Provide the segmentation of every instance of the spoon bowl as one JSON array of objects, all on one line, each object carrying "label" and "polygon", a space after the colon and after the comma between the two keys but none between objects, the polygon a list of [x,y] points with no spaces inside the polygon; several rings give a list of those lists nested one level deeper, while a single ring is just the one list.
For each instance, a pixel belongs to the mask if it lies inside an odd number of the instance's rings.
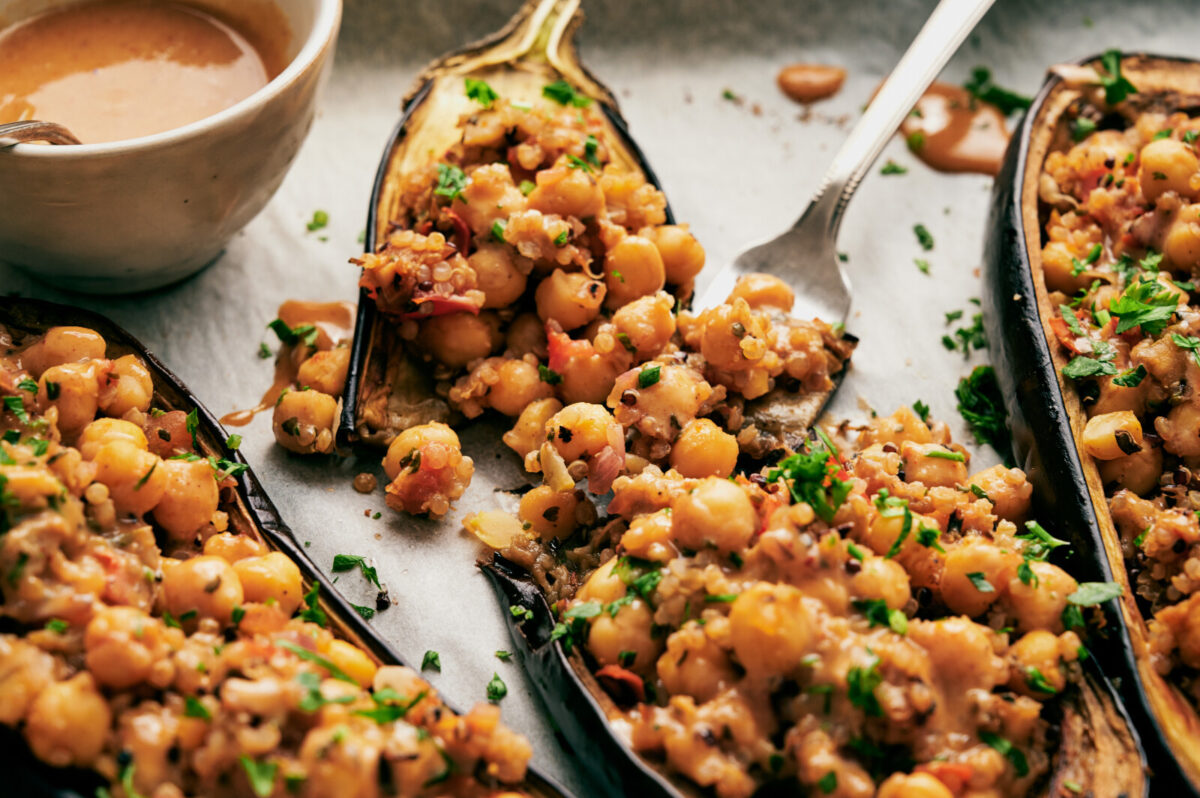
[{"label": "spoon bowl", "polygon": [[10,147],[20,143],[33,142],[44,142],[54,145],[79,145],[83,143],[64,126],[56,123],[33,120],[0,124],[0,148]]}]

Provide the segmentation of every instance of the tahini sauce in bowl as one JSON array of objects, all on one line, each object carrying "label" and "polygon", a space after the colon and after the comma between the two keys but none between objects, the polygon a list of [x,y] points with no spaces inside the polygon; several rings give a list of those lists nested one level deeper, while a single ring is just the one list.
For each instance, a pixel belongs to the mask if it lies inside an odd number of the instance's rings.
[{"label": "tahini sauce in bowl", "polygon": [[232,106],[266,85],[285,65],[269,63],[245,34],[205,10],[174,2],[138,0],[102,0],[59,8],[21,21],[0,32],[0,123],[36,119],[64,124],[84,143],[111,142],[146,136],[187,125]]}]

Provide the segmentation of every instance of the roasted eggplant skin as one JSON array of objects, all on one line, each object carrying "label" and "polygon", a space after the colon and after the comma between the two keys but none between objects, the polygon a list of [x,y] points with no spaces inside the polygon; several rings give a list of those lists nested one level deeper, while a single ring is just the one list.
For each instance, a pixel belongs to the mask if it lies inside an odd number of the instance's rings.
[{"label": "roasted eggplant skin", "polygon": [[[85,326],[102,334],[112,355],[136,354],[153,374],[155,407],[198,412],[197,442],[203,451],[248,467],[237,477],[232,502],[223,502],[232,527],[243,533],[256,534],[270,549],[284,553],[299,567],[305,585],[320,584],[321,604],[338,636],[364,648],[381,665],[407,665],[397,653],[358,613],[308,557],[240,452],[226,447],[227,434],[218,421],[175,375],[131,334],[101,314],[66,305],[16,297],[0,297],[0,325],[15,334],[40,335],[55,326]],[[32,755],[18,731],[5,727],[0,728],[0,770],[14,791],[0,793],[37,798],[93,798],[102,782],[89,770],[51,768]],[[539,798],[562,798],[571,794],[530,767],[524,788]],[[0,630],[7,631],[8,620],[0,620]]]},{"label": "roasted eggplant skin", "polygon": [[[1034,485],[1034,511],[1054,520],[1056,532],[1072,543],[1067,569],[1080,581],[1116,581],[1126,584],[1122,554],[1107,550],[1079,451],[1045,324],[1050,310],[1040,276],[1035,274],[1028,247],[1042,244],[1036,185],[1046,150],[1034,144],[1047,123],[1048,103],[1063,80],[1052,71],[1013,135],[1001,171],[995,179],[984,247],[985,266],[983,308],[991,355],[1009,413],[1017,465],[1025,470]],[[1105,628],[1090,631],[1088,647],[1107,679],[1115,686],[1144,752],[1155,795],[1175,793],[1200,797],[1200,791],[1172,748],[1140,672],[1126,612],[1136,610],[1129,595],[1104,604]],[[1154,56],[1135,57],[1167,63],[1184,61]],[[1099,63],[1099,55],[1075,62],[1081,65]],[[1190,745],[1200,746],[1198,737]]]}]

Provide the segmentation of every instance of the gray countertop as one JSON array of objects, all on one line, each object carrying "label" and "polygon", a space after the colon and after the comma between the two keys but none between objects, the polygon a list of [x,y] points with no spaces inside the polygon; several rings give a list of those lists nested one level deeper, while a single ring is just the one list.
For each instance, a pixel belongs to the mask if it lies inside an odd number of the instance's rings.
[{"label": "gray countertop", "polygon": [[[616,92],[634,135],[657,171],[679,220],[689,222],[715,264],[726,261],[748,244],[770,237],[794,220],[864,101],[918,29],[932,2],[665,0],[658,3],[587,0],[582,45],[585,62]],[[0,265],[0,290],[84,305],[111,315],[162,357],[216,414],[253,405],[271,379],[272,363],[256,357],[260,341],[276,344],[265,326],[284,299],[355,299],[357,273],[346,260],[359,251],[373,175],[404,93],[425,61],[499,27],[519,3],[515,0],[348,0],[335,65],[313,132],[277,196],[208,270],[172,288],[120,298],[77,296],[49,288],[11,267]],[[510,645],[499,604],[473,565],[479,549],[458,527],[461,514],[494,504],[493,488],[521,485],[520,465],[489,426],[463,435],[481,473],[451,519],[439,524],[385,512],[380,521],[363,514],[385,509],[381,492],[363,497],[350,487],[352,475],[377,463],[294,458],[273,445],[268,417],[243,428],[243,451],[318,566],[328,569],[336,552],[372,555],[397,604],[373,621],[409,661],[418,665],[427,648],[441,652],[442,672],[426,675],[458,707],[485,700],[485,686],[495,671],[509,684],[503,716],[532,739],[537,764],[580,795],[594,795],[557,741],[518,665],[493,656]],[[862,417],[865,402],[883,412],[921,398],[967,443],[969,436],[956,414],[953,387],[985,353],[966,359],[941,345],[946,311],[974,309],[990,178],[937,174],[918,163],[897,139],[883,155],[909,167],[907,175],[882,176],[874,169],[851,206],[840,237],[857,298],[847,327],[863,339],[851,372],[830,410],[835,417]],[[945,72],[947,81],[962,82],[977,63],[991,67],[999,85],[1033,94],[1048,64],[1113,48],[1194,55],[1200,24],[1189,2],[1056,2],[1000,0]],[[808,119],[774,87],[779,66],[800,60],[844,65],[850,75],[840,95],[813,107]],[[350,600],[367,604],[372,591],[353,571],[338,582]],[[922,253],[911,229],[922,222],[937,241],[933,252]],[[316,234],[304,228],[316,208],[329,212],[330,226]],[[727,87],[746,99],[740,106],[721,97]],[[915,256],[931,261],[928,277],[913,265]],[[994,462],[994,453],[982,451],[975,465]]]}]

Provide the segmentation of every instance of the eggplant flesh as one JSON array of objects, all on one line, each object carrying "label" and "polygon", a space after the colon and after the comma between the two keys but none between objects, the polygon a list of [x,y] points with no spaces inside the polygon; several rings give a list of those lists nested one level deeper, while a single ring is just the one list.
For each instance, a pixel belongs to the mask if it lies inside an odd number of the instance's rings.
[{"label": "eggplant flesh", "polygon": [[[140,357],[150,372],[154,386],[153,407],[165,410],[196,411],[198,422],[195,438],[199,451],[247,467],[237,476],[234,490],[222,490],[220,509],[228,514],[230,530],[257,540],[271,551],[281,552],[299,567],[306,591],[318,583],[321,609],[328,615],[328,628],[338,637],[364,650],[379,665],[407,665],[391,646],[358,613],[308,557],[240,452],[227,446],[228,435],[218,421],[175,375],[131,334],[101,314],[74,307],[32,299],[5,297],[0,298],[0,329],[10,334],[16,343],[38,337],[55,326],[82,326],[96,331],[106,340],[109,358],[130,354]],[[102,784],[97,774],[89,770],[51,767],[33,756],[20,733],[6,726],[0,728],[0,767],[12,780],[13,794],[41,798],[92,798]],[[530,766],[521,788],[536,798],[560,798],[570,794]]]},{"label": "eggplant flesh", "polygon": [[[1119,582],[1124,588],[1124,596],[1105,605],[1107,642],[1090,648],[1108,677],[1120,685],[1121,698],[1143,744],[1156,794],[1176,790],[1200,796],[1200,715],[1178,689],[1157,673],[1150,662],[1146,624],[1134,597],[1117,533],[1095,461],[1077,446],[1087,419],[1077,391],[1059,375],[1068,360],[1049,326],[1056,313],[1043,278],[1042,249],[1047,208],[1039,198],[1039,181],[1047,154],[1072,146],[1071,115],[1087,89],[1086,79],[1102,62],[1098,56],[1053,69],[1015,134],[994,187],[985,250],[984,314],[993,358],[1012,421],[1013,439],[1018,461],[1035,485],[1035,510],[1055,519],[1071,536],[1077,578]],[[1122,74],[1138,88],[1122,105],[1128,113],[1190,111],[1200,108],[1200,62],[1149,55],[1126,55],[1122,60]]]}]

